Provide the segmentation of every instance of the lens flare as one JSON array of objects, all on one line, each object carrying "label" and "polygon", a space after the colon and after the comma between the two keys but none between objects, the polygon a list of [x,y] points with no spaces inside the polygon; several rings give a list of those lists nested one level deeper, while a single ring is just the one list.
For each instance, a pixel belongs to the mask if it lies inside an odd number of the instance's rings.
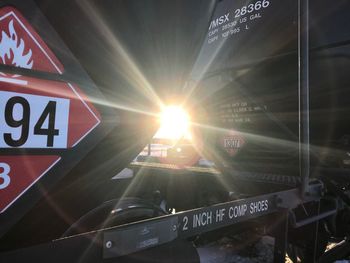
[{"label": "lens flare", "polygon": [[186,111],[179,106],[166,106],[160,116],[160,127],[155,136],[155,138],[175,140],[184,139],[191,140],[190,127],[190,118]]}]

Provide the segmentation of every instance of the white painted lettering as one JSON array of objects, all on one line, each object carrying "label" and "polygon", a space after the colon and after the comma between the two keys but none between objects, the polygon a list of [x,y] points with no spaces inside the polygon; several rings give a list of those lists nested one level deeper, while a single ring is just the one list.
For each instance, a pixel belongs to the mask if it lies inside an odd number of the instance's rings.
[{"label": "white painted lettering", "polygon": [[225,208],[221,208],[223,209],[216,210],[216,222],[220,222],[222,221],[225,214],[226,213],[224,213],[226,209]]},{"label": "white painted lettering", "polygon": [[229,21],[230,21],[229,18],[229,14],[231,13],[228,13],[216,19],[211,21],[209,28],[209,30],[213,29],[220,25]]},{"label": "white painted lettering", "polygon": [[206,212],[204,212],[199,214],[195,214],[193,217],[193,228],[204,226],[205,226],[212,223],[212,212],[210,211]]},{"label": "white painted lettering", "polygon": [[208,44],[210,44],[217,40],[218,40],[218,36],[217,35],[212,38],[208,39]]},{"label": "white painted lettering", "polygon": [[268,200],[262,200],[264,201],[259,201],[251,203],[250,204],[250,214],[253,214],[258,212],[262,212],[268,210]]}]

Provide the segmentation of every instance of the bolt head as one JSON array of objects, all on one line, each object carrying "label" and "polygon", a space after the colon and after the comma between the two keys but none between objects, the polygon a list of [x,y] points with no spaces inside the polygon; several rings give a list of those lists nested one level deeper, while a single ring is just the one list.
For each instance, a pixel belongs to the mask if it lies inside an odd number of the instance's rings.
[{"label": "bolt head", "polygon": [[106,248],[110,249],[111,247],[112,249],[113,243],[112,241],[111,241],[107,241],[105,244]]}]

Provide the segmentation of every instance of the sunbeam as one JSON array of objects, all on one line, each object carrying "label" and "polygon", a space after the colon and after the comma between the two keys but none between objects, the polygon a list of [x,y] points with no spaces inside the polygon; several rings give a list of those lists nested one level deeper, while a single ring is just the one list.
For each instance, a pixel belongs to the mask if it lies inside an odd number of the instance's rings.
[{"label": "sunbeam", "polygon": [[109,59],[113,60],[116,63],[113,63],[116,73],[122,70],[123,76],[131,85],[135,90],[142,94],[146,97],[151,101],[157,104],[159,108],[163,108],[163,104],[161,100],[154,90],[152,86],[140,70],[129,54],[126,51],[121,43],[110,29],[105,23],[102,16],[97,12],[98,8],[93,6],[91,2],[82,0],[77,2],[82,9],[87,15],[90,19],[92,23],[99,31],[109,45],[113,52]]}]

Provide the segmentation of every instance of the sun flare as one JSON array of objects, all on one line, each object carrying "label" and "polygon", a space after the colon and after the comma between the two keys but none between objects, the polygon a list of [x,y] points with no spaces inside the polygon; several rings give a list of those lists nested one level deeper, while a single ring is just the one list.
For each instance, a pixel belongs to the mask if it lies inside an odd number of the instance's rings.
[{"label": "sun flare", "polygon": [[183,138],[188,140],[191,139],[190,128],[190,118],[188,114],[182,107],[178,106],[166,106],[160,116],[159,120],[160,122],[160,127],[155,136],[153,137],[158,138],[165,139],[178,140]]}]

